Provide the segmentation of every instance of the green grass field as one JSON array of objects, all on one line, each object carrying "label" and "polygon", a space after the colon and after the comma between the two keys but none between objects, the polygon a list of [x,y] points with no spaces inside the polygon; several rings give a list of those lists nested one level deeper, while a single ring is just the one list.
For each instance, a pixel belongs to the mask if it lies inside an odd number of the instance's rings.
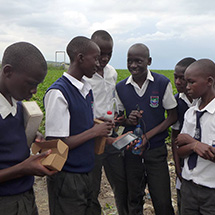
[{"label": "green grass field", "polygon": [[[44,81],[38,87],[37,94],[35,94],[31,100],[33,100],[37,101],[38,104],[44,113],[43,101],[43,97],[46,91],[49,87],[53,83],[60,77],[61,77],[64,71],[66,71],[61,68],[55,68],[51,67],[48,69],[48,73]],[[174,81],[173,70],[151,70],[153,71],[164,75],[168,78],[169,78],[172,84],[173,88],[173,92],[174,94],[176,93],[176,89],[174,85]],[[117,82],[124,79],[130,75],[129,71],[127,70],[117,70],[118,75],[118,79]],[[39,129],[41,133],[45,134],[44,133],[45,129],[44,128],[44,122],[45,124],[44,118]]]}]

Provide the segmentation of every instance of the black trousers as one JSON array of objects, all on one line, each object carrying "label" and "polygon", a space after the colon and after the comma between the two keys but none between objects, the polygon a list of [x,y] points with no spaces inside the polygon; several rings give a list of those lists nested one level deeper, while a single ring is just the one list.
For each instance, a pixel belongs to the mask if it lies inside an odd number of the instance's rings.
[{"label": "black trousers", "polygon": [[141,156],[132,154],[132,152],[128,151],[125,157],[127,181],[128,185],[129,207],[129,215],[142,215],[144,202],[143,200],[145,192],[144,191],[147,184],[149,189],[149,190],[155,212],[156,215],[174,215],[174,210],[172,206],[171,198],[170,181],[169,173],[167,161],[167,152],[166,145],[146,151],[142,158]]},{"label": "black trousers", "polygon": [[215,202],[214,204],[215,198],[215,189],[213,188],[209,188],[204,186],[198,185],[190,181],[183,180],[180,192],[181,190],[181,215],[214,215],[215,213]]},{"label": "black trousers", "polygon": [[102,171],[102,167],[104,167],[104,170],[107,178],[112,188],[118,212],[119,215],[128,215],[128,206],[127,187],[126,176],[125,171],[124,158],[119,150],[115,148],[111,145],[106,145],[105,151],[103,154],[95,156],[95,166],[93,170],[93,199],[92,214],[95,215],[101,215],[101,206],[98,200],[98,196],[100,192],[101,179]]},{"label": "black trousers", "polygon": [[92,205],[92,173],[85,173],[81,174],[77,173],[71,173],[62,171],[52,176],[47,177],[48,192],[49,198],[49,205],[50,215],[92,215],[91,209]]},{"label": "black trousers", "polygon": [[11,196],[4,196],[0,197],[0,214],[3,215],[38,215],[37,206],[36,208],[35,199],[33,188],[32,190],[28,191],[24,193]]}]

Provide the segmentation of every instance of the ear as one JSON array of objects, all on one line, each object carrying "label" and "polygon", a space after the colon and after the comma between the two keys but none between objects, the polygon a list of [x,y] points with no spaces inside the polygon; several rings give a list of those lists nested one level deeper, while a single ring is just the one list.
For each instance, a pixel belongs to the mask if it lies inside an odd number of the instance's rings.
[{"label": "ear", "polygon": [[81,53],[80,52],[77,56],[77,58],[78,62],[83,63],[84,59],[84,55]]},{"label": "ear", "polygon": [[211,76],[210,76],[206,79],[208,79],[208,86],[213,86],[214,84],[214,78]]},{"label": "ear", "polygon": [[146,64],[150,66],[152,62],[152,58],[150,56],[148,59],[148,64]]},{"label": "ear", "polygon": [[2,72],[5,77],[10,78],[13,73],[13,69],[11,65],[10,64],[6,64],[2,69]]}]

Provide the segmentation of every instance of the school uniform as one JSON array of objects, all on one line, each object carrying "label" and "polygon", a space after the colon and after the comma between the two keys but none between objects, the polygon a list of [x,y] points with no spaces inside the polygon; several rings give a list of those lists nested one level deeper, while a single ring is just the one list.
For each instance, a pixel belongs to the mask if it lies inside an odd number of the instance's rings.
[{"label": "school uniform", "polygon": [[[104,168],[105,173],[114,193],[115,200],[119,215],[128,215],[127,194],[127,189],[126,178],[125,174],[124,161],[121,152],[111,145],[106,145],[105,148],[104,153],[100,155],[95,155],[95,166],[93,172],[93,215],[101,215],[101,206],[98,200],[98,196],[100,192],[101,179],[102,173],[102,165]],[[94,74],[92,78],[83,78],[90,84],[92,88],[94,99],[94,117],[97,118],[104,116],[108,110],[110,106],[112,99],[115,98],[115,89],[117,78],[117,73],[115,69],[111,66],[107,64],[104,68],[104,73],[103,77],[97,73]]]},{"label": "school uniform", "polygon": [[[0,94],[0,169],[5,169],[13,166],[20,163],[29,157],[30,151],[27,142],[24,125],[23,110],[22,103],[16,101],[12,98],[13,105],[12,107],[2,94]],[[31,214],[34,215],[38,214],[33,190],[34,176],[24,176],[19,178],[14,179],[1,183],[0,184],[0,214],[9,215],[13,215],[17,214],[21,215],[27,215]]]},{"label": "school uniform", "polygon": [[[69,150],[68,157],[66,162],[61,172],[47,178],[48,186],[49,202],[50,214],[65,215],[69,214],[80,215],[90,214],[89,211],[91,206],[92,192],[92,174],[91,172],[94,166],[94,140],[90,139],[76,148]],[[81,82],[71,76],[67,73],[64,73],[62,77],[57,80],[47,91],[44,101],[46,112],[46,136],[51,137],[67,137],[79,134],[93,127],[94,123],[93,118],[93,98],[90,86],[83,80]]]},{"label": "school uniform", "polygon": [[[196,100],[193,100],[191,103],[189,100],[185,94],[186,93],[177,93],[175,96],[175,98],[177,102],[177,109],[178,121],[170,127],[173,128],[171,129],[178,130],[180,132],[182,128],[184,120],[184,116],[185,112],[190,108],[188,107],[194,106],[196,104]],[[176,181],[177,199],[178,209],[180,215],[181,213],[180,214],[181,201],[181,196],[180,192],[181,182],[179,178],[177,176]],[[180,159],[181,166],[183,167],[183,159]]]},{"label": "school uniform", "polygon": [[[182,171],[182,175],[183,179],[181,189],[181,211],[183,215],[201,214],[206,215],[215,214],[215,207],[214,203],[215,191],[215,177],[214,173],[215,171],[215,167],[214,162],[204,159],[199,156],[198,155],[196,167],[193,169],[189,169],[188,165],[188,161],[189,157],[184,159],[184,166]],[[206,144],[211,145],[215,142],[215,99],[213,99],[207,106],[200,110],[198,108],[201,101],[200,99],[195,106],[190,108],[185,114],[183,127],[181,133],[186,133],[194,137],[195,130],[196,126],[196,111],[205,112],[200,119],[201,133],[201,142]]]},{"label": "school uniform", "polygon": [[[129,200],[129,214],[133,215],[136,214],[143,214],[143,206],[144,202],[143,200],[146,184],[148,184],[149,189],[156,215],[157,214],[164,215],[174,214],[174,211],[171,202],[170,181],[167,160],[167,151],[165,143],[165,139],[168,135],[168,131],[163,131],[150,139],[148,145],[148,149],[144,152],[143,156],[135,155],[130,151],[126,151],[125,156],[126,170],[128,186]],[[127,117],[128,117],[131,111],[137,109],[136,105],[139,104],[140,110],[144,110],[141,122],[141,126],[144,133],[150,130],[162,122],[165,118],[165,110],[176,108],[177,104],[173,95],[170,81],[164,76],[148,71],[146,80],[141,88],[134,82],[131,76],[117,84],[116,88],[120,104],[119,105],[120,109],[125,108]],[[125,127],[125,132],[134,130],[135,126]]]}]

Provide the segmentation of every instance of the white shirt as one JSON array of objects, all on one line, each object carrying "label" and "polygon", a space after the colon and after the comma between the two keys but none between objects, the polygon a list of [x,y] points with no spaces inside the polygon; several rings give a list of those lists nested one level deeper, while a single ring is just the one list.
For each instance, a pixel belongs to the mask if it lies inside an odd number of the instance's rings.
[{"label": "white shirt", "polygon": [[[45,96],[44,101],[45,109],[46,113],[45,130],[46,136],[59,137],[68,137],[70,133],[70,115],[67,102],[61,91],[57,89],[50,89]],[[87,96],[91,88],[91,86],[84,80],[83,79],[80,81],[76,79],[67,73],[65,71],[63,75],[64,76],[69,79],[69,80],[79,91],[84,98]]]},{"label": "white shirt", "polygon": [[[179,93],[179,98],[181,98],[188,106],[189,109],[190,107],[196,105],[197,99],[194,99],[191,103],[189,100],[185,94],[186,93]],[[180,123],[178,120],[176,123],[171,126],[171,128],[175,130],[179,130],[180,128]]]},{"label": "white shirt", "polygon": [[[131,84],[134,88],[137,94],[141,97],[143,96],[147,88],[150,81],[154,81],[154,78],[151,73],[150,70],[148,70],[147,75],[147,77],[145,81],[141,87],[141,89],[138,85],[133,79],[130,75],[126,82],[126,86],[128,84]],[[173,92],[171,82],[168,83],[170,84],[168,84],[165,92],[164,95],[162,102],[163,107],[167,110],[175,108],[177,105],[177,103],[173,94]],[[117,93],[116,92],[116,96],[119,110],[124,110],[124,107]]]},{"label": "white shirt", "polygon": [[98,118],[99,117],[104,116],[104,114],[111,108],[113,107],[109,107],[111,104],[112,99],[115,97],[115,87],[117,79],[117,73],[115,69],[111,66],[110,65],[106,65],[104,69],[104,73],[103,77],[97,73],[94,74],[92,78],[83,77],[91,86],[92,88],[94,100],[94,116]]},{"label": "white shirt", "polygon": [[4,119],[11,113],[13,117],[14,116],[15,116],[17,112],[17,103],[16,105],[17,101],[13,98],[12,99],[12,105],[13,103],[12,107],[11,105],[4,96],[0,93],[0,114],[3,120]]},{"label": "white shirt", "polygon": [[[204,108],[200,110],[198,108],[201,101],[201,100],[202,99],[198,100],[196,105],[190,108],[185,114],[183,127],[181,133],[186,133],[194,137],[195,130],[196,124],[196,111],[202,111],[206,110],[206,111],[200,119],[201,131],[202,131],[201,136],[202,137],[201,142],[205,143],[209,145],[212,145],[213,141],[215,142],[215,99],[214,99]],[[187,157],[184,161],[184,166],[182,172],[182,177],[187,180],[191,180],[197,184],[198,184],[209,187],[210,188],[215,188],[215,163],[204,159],[199,156],[198,157],[197,161],[197,165],[193,170],[189,170],[187,162],[188,158]]]}]

